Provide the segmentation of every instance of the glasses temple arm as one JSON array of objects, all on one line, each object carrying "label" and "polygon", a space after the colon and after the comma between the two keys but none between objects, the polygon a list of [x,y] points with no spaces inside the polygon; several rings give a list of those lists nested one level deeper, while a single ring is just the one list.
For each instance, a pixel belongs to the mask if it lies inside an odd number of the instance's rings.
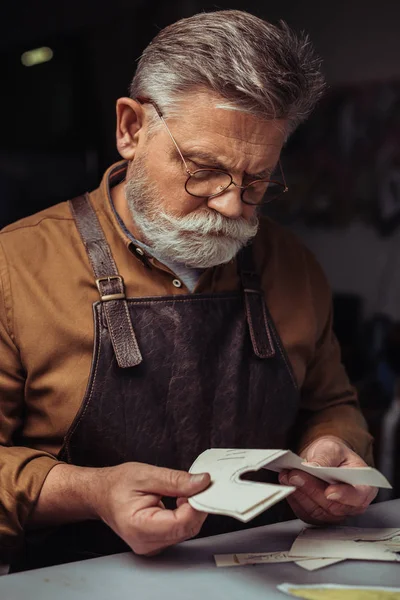
[{"label": "glasses temple arm", "polygon": [[167,125],[165,120],[163,116],[159,113],[158,113],[160,118],[164,125],[175,147],[178,152],[180,157],[184,164],[186,171],[188,175],[192,175],[191,171],[189,169],[180,149]]},{"label": "glasses temple arm", "polygon": [[149,98],[143,97],[137,97],[136,100],[141,104],[151,104],[155,109],[159,117],[163,123],[175,147],[178,152],[181,159],[182,160],[188,175],[193,175],[189,169],[180,149],[175,140],[167,124],[161,111],[156,103]]},{"label": "glasses temple arm", "polygon": [[278,162],[279,164],[280,169],[282,176],[282,178],[285,188],[284,192],[288,190],[288,188],[285,177],[281,162],[280,158]]}]

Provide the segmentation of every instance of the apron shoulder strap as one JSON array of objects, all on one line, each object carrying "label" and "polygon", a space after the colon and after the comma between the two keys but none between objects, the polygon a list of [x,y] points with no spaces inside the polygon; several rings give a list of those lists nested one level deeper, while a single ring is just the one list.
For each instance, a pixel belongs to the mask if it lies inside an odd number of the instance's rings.
[{"label": "apron shoulder strap", "polygon": [[133,329],[126,299],[123,279],[119,274],[108,244],[96,214],[90,202],[89,196],[86,194],[69,201],[72,214],[88,255],[96,279],[96,283],[103,305],[113,347],[119,368],[125,368],[135,366],[142,362],[142,358]]},{"label": "apron shoulder strap", "polygon": [[275,350],[269,322],[269,317],[263,293],[261,289],[259,276],[256,270],[253,257],[253,249],[252,245],[248,245],[241,250],[238,257],[238,263],[239,273],[244,294],[247,321],[254,352],[258,358],[272,358],[275,354]]}]

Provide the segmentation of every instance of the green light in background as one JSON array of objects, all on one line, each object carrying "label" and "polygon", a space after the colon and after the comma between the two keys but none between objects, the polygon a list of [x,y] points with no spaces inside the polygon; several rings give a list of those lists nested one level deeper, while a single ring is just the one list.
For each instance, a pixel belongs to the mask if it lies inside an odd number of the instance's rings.
[{"label": "green light in background", "polygon": [[50,61],[53,57],[53,52],[51,48],[47,47],[40,47],[24,52],[21,57],[21,61],[24,66],[29,67],[33,66]]}]

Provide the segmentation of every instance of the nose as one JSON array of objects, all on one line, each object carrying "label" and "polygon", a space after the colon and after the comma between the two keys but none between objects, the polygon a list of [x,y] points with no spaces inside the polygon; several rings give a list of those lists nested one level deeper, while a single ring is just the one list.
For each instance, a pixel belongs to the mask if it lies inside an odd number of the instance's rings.
[{"label": "nose", "polygon": [[218,212],[224,216],[229,218],[236,219],[243,216],[243,204],[241,200],[241,191],[238,187],[232,186],[219,195],[212,198],[208,199],[207,203],[208,207]]}]

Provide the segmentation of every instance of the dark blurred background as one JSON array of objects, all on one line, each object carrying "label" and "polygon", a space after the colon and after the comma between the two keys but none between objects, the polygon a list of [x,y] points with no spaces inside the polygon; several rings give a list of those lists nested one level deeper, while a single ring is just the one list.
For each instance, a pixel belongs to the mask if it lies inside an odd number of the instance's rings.
[{"label": "dark blurred background", "polygon": [[295,231],[317,255],[334,290],[335,326],[350,377],[359,390],[361,405],[377,441],[375,452],[376,463],[394,483],[394,496],[400,496],[400,403],[398,396],[400,362],[400,1],[339,0],[330,3],[317,0],[235,0],[210,3],[199,0],[165,2],[150,0],[70,0],[66,3],[47,0],[19,1],[0,7],[1,117],[0,142],[0,227],[98,185],[104,170],[118,158],[114,145],[115,99],[126,94],[140,53],[160,29],[178,19],[200,11],[232,8],[246,10],[274,22],[284,18],[294,29],[306,29],[323,61],[329,87],[326,97],[310,120],[294,134],[283,154],[283,164],[291,191],[279,205],[268,207],[267,212]]}]

